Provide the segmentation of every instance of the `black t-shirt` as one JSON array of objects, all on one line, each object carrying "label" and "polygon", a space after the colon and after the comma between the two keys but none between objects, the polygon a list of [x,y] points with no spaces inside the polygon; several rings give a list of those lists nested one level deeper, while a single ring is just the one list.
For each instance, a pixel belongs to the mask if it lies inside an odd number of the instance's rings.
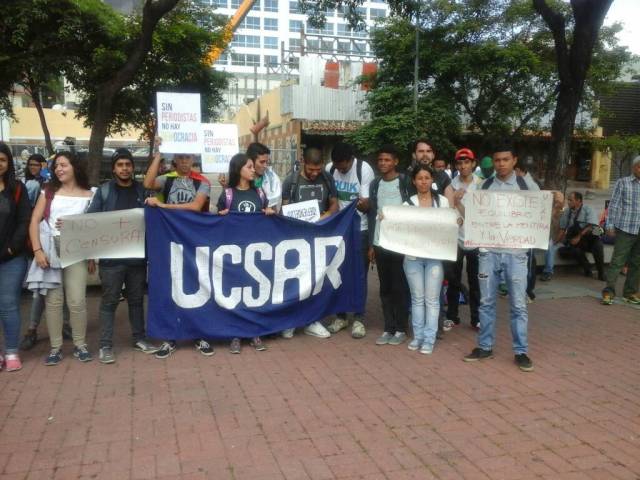
[{"label": "black t-shirt", "polygon": [[[261,212],[266,206],[266,202],[262,200],[257,190],[253,188],[246,190],[240,190],[236,188],[232,189],[232,201],[229,210],[233,212],[248,213]],[[217,204],[218,211],[225,210],[226,208],[226,189],[224,189],[219,197]]]},{"label": "black t-shirt", "polygon": [[[315,180],[311,181],[302,176],[299,172],[294,172],[285,179],[282,188],[282,200],[292,204],[310,200],[317,200],[319,204],[320,213],[326,212],[330,205],[329,198],[337,198],[337,192],[333,178],[325,174],[318,175]],[[294,175],[298,175],[298,186],[291,192],[294,179]],[[293,192],[293,199],[291,196]]]},{"label": "black t-shirt", "polygon": [[133,185],[125,187],[114,184],[115,189],[116,199],[114,210],[122,210],[134,208],[139,208],[137,193],[135,186]]}]

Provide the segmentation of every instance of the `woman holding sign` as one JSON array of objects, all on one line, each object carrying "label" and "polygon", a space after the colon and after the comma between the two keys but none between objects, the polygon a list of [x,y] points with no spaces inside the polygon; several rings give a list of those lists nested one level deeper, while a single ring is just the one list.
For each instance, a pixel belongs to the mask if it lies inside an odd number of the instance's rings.
[{"label": "woman holding sign", "polygon": [[[404,263],[404,270],[409,285],[411,298],[411,315],[414,337],[408,346],[408,350],[418,350],[423,354],[432,354],[438,327],[438,318],[440,310],[439,297],[444,273],[441,260],[405,256]],[[433,187],[435,170],[424,164],[418,164],[411,174],[412,181],[418,193],[409,198],[405,205],[410,205],[420,208],[445,208],[450,206],[446,197],[438,194]]]},{"label": "woman holding sign", "polygon": [[4,142],[0,142],[0,321],[4,330],[6,357],[0,356],[0,370],[4,366],[7,371],[16,371],[22,367],[18,353],[18,344],[21,324],[20,313],[20,296],[24,277],[27,267],[26,247],[27,231],[31,210],[26,187],[15,177],[15,167],[11,151]]},{"label": "woman holding sign", "polygon": [[57,365],[62,359],[62,348],[63,306],[65,299],[69,309],[74,347],[73,355],[83,363],[93,360],[86,344],[86,337],[87,318],[86,305],[87,261],[82,261],[62,268],[59,260],[61,217],[68,215],[82,214],[86,211],[92,197],[87,174],[83,166],[71,152],[60,152],[54,158],[51,169],[55,173],[38,199],[32,215],[29,231],[34,253],[34,263],[31,268],[27,280],[30,290],[46,292],[45,302],[47,327],[50,335],[51,350],[45,361],[45,365]]},{"label": "woman holding sign", "polygon": [[[273,215],[276,211],[269,207],[267,198],[263,190],[254,186],[254,182],[256,175],[253,161],[246,155],[240,153],[232,156],[229,167],[228,186],[223,191],[218,199],[217,208],[219,215],[225,215],[230,212],[249,213],[262,212],[267,215]],[[259,337],[253,337],[250,344],[258,351],[266,351],[266,346]],[[230,347],[230,353],[239,354],[241,350],[241,338],[233,338]]]}]

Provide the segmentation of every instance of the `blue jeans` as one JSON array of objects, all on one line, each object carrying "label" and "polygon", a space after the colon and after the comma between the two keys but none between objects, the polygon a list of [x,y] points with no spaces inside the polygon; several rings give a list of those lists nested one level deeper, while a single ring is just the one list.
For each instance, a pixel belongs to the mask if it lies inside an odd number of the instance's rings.
[{"label": "blue jeans", "polygon": [[554,272],[555,258],[557,250],[562,246],[562,243],[554,243],[554,241],[550,239],[549,242],[549,246],[545,254],[545,264],[543,272],[552,275]]},{"label": "blue jeans", "polygon": [[6,353],[17,353],[21,326],[20,309],[20,296],[27,267],[27,260],[24,255],[20,255],[7,261],[0,263],[0,320],[3,325],[5,336],[5,347]]},{"label": "blue jeans", "polygon": [[410,290],[411,300],[411,314],[414,337],[422,344],[427,344],[432,346],[435,342],[440,308],[440,293],[444,274],[442,262],[438,260],[420,258],[412,259],[405,257],[404,262],[404,270]]},{"label": "blue jeans", "polygon": [[509,292],[511,328],[514,354],[527,353],[528,347],[527,332],[528,318],[526,294],[528,269],[527,262],[527,253],[524,249],[521,253],[512,254],[506,253],[479,252],[479,280],[481,296],[479,309],[480,331],[478,335],[478,346],[484,350],[492,350],[495,343],[496,311],[497,288],[503,273]]}]

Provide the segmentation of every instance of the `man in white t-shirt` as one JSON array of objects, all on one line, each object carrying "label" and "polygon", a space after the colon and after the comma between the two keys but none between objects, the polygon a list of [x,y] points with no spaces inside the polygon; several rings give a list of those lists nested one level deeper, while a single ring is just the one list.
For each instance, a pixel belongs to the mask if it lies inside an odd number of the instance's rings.
[{"label": "man in white t-shirt", "polygon": [[[357,201],[357,208],[361,223],[361,251],[366,281],[369,264],[368,255],[368,221],[366,213],[369,209],[369,187],[375,176],[372,168],[366,162],[356,159],[352,147],[345,143],[339,143],[334,146],[331,155],[332,162],[326,166],[326,170],[334,179],[338,196],[340,210],[345,208],[353,201]],[[363,312],[355,312],[351,333],[353,338],[361,338],[365,336],[366,330],[363,321]],[[345,313],[339,313],[336,318],[327,328],[331,333],[335,333],[347,327],[348,323]],[[367,290],[365,282],[365,296]]]}]

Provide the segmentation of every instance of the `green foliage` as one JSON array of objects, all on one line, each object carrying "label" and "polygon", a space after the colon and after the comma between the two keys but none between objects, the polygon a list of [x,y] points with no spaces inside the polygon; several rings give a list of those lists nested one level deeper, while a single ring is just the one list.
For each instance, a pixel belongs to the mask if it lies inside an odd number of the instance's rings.
[{"label": "green foliage", "polygon": [[636,155],[640,154],[640,135],[624,135],[617,134],[598,139],[593,142],[594,146],[600,150],[608,151],[612,154],[611,158],[618,171],[618,176],[622,175],[623,168],[625,164],[630,162]]},{"label": "green foliage", "polygon": [[[108,129],[109,133],[120,132],[131,126],[141,129],[147,138],[153,134],[153,118],[156,91],[196,92],[202,95],[203,118],[213,118],[223,101],[222,92],[228,83],[225,74],[215,71],[202,61],[210,46],[221,40],[217,30],[223,25],[220,17],[211,15],[210,10],[187,1],[161,19],[153,34],[153,45],[136,75],[133,83],[118,93],[112,105],[112,118]],[[92,125],[98,100],[96,85],[122,66],[126,61],[129,47],[139,33],[141,20],[139,16],[119,17],[126,25],[123,29],[117,28],[118,32],[113,42],[107,42],[95,45],[92,61],[72,75],[71,82],[84,94],[78,112],[85,119],[88,125]]]}]

